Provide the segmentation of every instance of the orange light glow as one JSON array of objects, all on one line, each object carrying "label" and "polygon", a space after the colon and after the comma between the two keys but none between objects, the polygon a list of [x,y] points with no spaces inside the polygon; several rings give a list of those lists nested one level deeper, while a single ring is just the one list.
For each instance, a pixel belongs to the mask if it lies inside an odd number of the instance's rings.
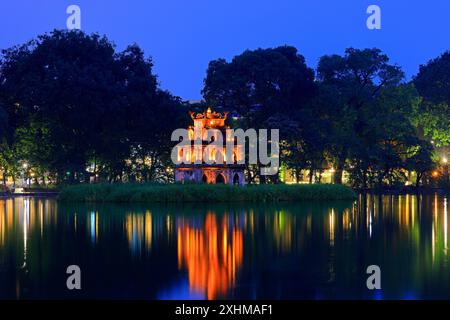
[{"label": "orange light glow", "polygon": [[228,228],[226,215],[219,223],[217,218],[214,214],[210,213],[205,217],[205,222],[203,227],[199,229],[191,226],[187,223],[178,227],[177,234],[178,256],[178,264],[180,268],[185,267],[188,272],[190,290],[205,292],[208,299],[214,299],[220,296],[225,296],[230,288],[234,285],[237,271],[242,264],[243,258],[243,232],[236,227],[232,227],[231,233]]}]

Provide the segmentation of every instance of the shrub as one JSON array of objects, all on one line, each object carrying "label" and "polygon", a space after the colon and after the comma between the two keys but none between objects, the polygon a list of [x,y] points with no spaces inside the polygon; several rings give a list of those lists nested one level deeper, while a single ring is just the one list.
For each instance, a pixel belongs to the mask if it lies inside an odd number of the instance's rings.
[{"label": "shrub", "polygon": [[250,202],[271,202],[292,201],[315,200],[319,201],[326,200],[348,200],[355,199],[356,195],[351,188],[345,186],[328,184],[296,185],[287,185],[283,184],[275,185],[251,185],[243,187],[224,185],[190,184],[183,185],[181,184],[163,185],[147,184],[133,184],[85,184],[67,187],[62,190],[57,199],[63,202],[115,202],[119,203],[138,202],[241,202],[245,201]]}]

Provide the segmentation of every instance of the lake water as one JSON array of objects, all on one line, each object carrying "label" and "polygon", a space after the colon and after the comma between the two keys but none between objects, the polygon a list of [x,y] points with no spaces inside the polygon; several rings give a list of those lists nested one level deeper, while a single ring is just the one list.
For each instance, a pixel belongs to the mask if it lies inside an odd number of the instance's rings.
[{"label": "lake water", "polygon": [[[405,195],[401,196],[361,196],[356,202],[279,204],[275,205],[212,204],[166,205],[63,205],[53,199],[19,198],[0,200],[0,298],[15,299],[77,298],[120,299],[407,299],[450,298],[450,269],[448,245],[449,215],[447,197],[438,195],[422,196]],[[69,291],[66,286],[66,270],[69,265],[78,265],[81,269],[81,291]],[[381,270],[381,290],[368,291],[366,270],[369,265],[378,265]]]}]

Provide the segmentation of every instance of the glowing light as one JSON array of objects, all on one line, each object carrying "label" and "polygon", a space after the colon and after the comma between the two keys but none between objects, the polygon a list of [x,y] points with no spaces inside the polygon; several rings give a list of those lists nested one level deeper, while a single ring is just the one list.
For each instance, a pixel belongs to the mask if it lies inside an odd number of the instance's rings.
[{"label": "glowing light", "polygon": [[89,227],[91,238],[91,242],[94,243],[96,242],[96,219],[97,221],[96,213],[95,211],[91,211],[90,216],[90,229]]},{"label": "glowing light", "polygon": [[1,201],[0,204],[0,248],[2,247],[5,242],[6,226],[6,213],[3,206],[4,205],[4,201]]},{"label": "glowing light", "polygon": [[190,293],[203,292],[209,300],[217,297],[224,296],[229,289],[234,286],[237,272],[242,265],[243,257],[243,235],[242,231],[236,227],[229,228],[226,216],[220,222],[214,213],[208,213],[202,227],[195,227],[184,221],[179,223],[177,229],[177,246],[178,264],[179,268],[186,268],[188,272],[189,286]]},{"label": "glowing light", "polygon": [[28,242],[28,229],[30,217],[30,206],[29,199],[24,199],[23,224],[24,243],[23,256],[24,261],[22,267],[23,268],[25,268],[27,264]]},{"label": "glowing light", "polygon": [[435,258],[435,240],[434,221],[433,219],[432,226],[432,261],[434,264]]},{"label": "glowing light", "polygon": [[146,249],[150,249],[152,244],[152,217],[150,212],[148,210],[145,215],[145,243]]},{"label": "glowing light", "polygon": [[437,177],[439,175],[438,171],[433,171],[432,174],[433,177]]},{"label": "glowing light", "polygon": [[329,216],[329,230],[330,246],[332,247],[334,246],[335,234],[335,217],[334,208],[332,208],[330,213]]},{"label": "glowing light", "polygon": [[446,158],[445,155],[442,159],[442,162],[445,164],[449,163],[448,162],[447,156]]},{"label": "glowing light", "polygon": [[444,198],[444,243],[445,253],[447,256],[447,252],[448,246],[447,248],[448,240],[448,219],[447,214],[448,216],[447,205],[447,198]]},{"label": "glowing light", "polygon": [[331,173],[335,173],[336,170],[332,167],[329,169],[330,174]]}]

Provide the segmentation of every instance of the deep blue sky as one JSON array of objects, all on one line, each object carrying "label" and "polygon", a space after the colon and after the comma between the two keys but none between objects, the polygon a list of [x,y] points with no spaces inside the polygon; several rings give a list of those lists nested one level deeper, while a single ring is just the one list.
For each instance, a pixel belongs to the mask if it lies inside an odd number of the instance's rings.
[{"label": "deep blue sky", "polygon": [[[205,73],[209,61],[221,57],[229,59],[247,49],[278,46],[287,44],[296,46],[305,57],[309,66],[315,68],[319,57],[325,54],[342,53],[346,47],[379,47],[390,57],[392,62],[402,66],[408,77],[416,73],[419,65],[450,49],[450,0],[129,0],[125,1],[107,0],[1,0],[0,5],[0,48],[6,48],[29,40],[39,34],[57,28],[66,28],[66,7],[71,4],[80,5],[82,12],[82,29],[87,32],[96,32],[107,35],[121,51],[128,44],[135,42],[142,47],[147,55],[152,56],[161,86],[184,99],[199,99]],[[366,8],[371,4],[378,4],[382,10],[382,29],[373,31],[366,28]]]}]

